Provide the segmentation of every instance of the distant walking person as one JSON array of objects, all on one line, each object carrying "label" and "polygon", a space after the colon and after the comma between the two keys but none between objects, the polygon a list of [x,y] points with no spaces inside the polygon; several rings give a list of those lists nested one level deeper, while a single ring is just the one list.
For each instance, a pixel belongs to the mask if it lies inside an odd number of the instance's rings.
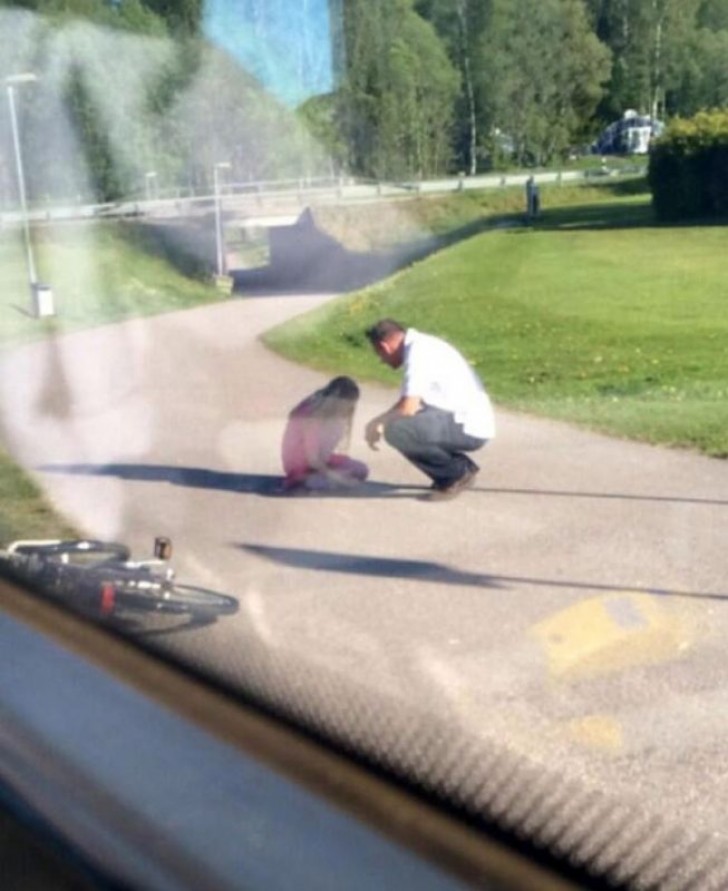
[{"label": "distant walking person", "polygon": [[305,398],[290,412],[282,443],[281,454],[285,477],[282,488],[286,491],[324,490],[357,484],[368,477],[368,468],[363,462],[352,459],[342,451],[336,451],[337,447],[344,449],[348,446],[355,407],[359,397],[359,389],[355,381],[348,377],[341,376],[333,379],[325,386]]},{"label": "distant walking person", "polygon": [[479,467],[466,453],[479,449],[495,435],[494,413],[489,397],[477,375],[461,354],[445,340],[408,328],[391,319],[382,319],[365,332],[380,359],[392,368],[403,368],[403,380],[398,401],[387,411],[371,420],[366,427],[365,436],[370,447],[376,449],[382,437],[433,481],[428,500],[444,500],[454,497],[473,483]]}]

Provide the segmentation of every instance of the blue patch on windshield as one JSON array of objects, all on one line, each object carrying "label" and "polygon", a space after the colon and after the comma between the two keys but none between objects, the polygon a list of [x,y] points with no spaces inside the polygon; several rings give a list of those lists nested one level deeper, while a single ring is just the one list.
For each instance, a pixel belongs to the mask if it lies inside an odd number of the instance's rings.
[{"label": "blue patch on windshield", "polygon": [[[312,96],[330,92],[333,87],[333,53],[332,46],[334,30],[329,0],[241,0],[206,0],[203,21],[204,32],[207,38],[232,56],[271,93],[287,105],[296,106]],[[337,8],[339,4],[331,3],[331,9]]]}]

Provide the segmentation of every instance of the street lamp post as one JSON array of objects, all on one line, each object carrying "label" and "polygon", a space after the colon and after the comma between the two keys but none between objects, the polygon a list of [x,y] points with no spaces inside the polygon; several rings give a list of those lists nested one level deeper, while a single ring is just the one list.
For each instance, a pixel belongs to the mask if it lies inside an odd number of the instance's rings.
[{"label": "street lamp post", "polygon": [[36,74],[30,72],[7,76],[5,82],[7,91],[16,165],[19,195],[26,253],[33,314],[39,317],[54,314],[52,293],[49,287],[38,283],[32,247],[26,197],[25,181],[15,102],[15,86],[27,83],[35,83],[38,79]]},{"label": "street lamp post", "polygon": [[38,79],[36,74],[30,72],[6,76],[5,83],[7,91],[18,184],[18,188],[24,234],[29,281],[33,305],[33,312],[35,316],[53,315],[53,307],[52,294],[48,286],[38,284],[31,240],[26,197],[25,180],[19,135],[15,102],[15,87],[25,83],[35,83]]},{"label": "street lamp post", "polygon": [[229,169],[231,166],[229,162],[219,162],[214,165],[213,178],[214,186],[215,221],[216,233],[217,271],[218,278],[222,278],[226,273],[224,253],[224,239],[222,221],[221,204],[219,182],[219,171]]}]

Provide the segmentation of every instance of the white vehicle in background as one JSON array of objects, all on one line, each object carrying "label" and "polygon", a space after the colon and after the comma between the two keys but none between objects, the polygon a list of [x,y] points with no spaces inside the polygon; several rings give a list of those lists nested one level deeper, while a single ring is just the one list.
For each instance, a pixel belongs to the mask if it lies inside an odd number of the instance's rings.
[{"label": "white vehicle in background", "polygon": [[595,142],[592,148],[593,152],[601,155],[610,154],[644,155],[648,153],[652,139],[660,135],[664,129],[664,123],[649,116],[640,115],[636,110],[628,109],[621,119],[609,125],[601,134]]}]

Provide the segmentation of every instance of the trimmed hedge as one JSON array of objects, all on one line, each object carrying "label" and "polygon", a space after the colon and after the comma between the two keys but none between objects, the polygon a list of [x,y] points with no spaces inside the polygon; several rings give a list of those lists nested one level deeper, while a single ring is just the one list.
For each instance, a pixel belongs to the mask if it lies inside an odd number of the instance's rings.
[{"label": "trimmed hedge", "polygon": [[648,180],[652,193],[653,208],[658,219],[666,221],[689,219],[728,218],[728,109],[699,113],[691,119],[674,119],[668,126],[665,132],[651,147],[648,171]]}]

